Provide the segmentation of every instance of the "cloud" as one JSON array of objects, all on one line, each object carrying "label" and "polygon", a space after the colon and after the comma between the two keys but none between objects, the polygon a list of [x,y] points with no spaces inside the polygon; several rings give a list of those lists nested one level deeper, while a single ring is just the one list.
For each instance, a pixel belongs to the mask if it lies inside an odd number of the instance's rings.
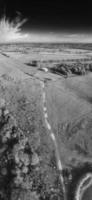
[{"label": "cloud", "polygon": [[5,17],[7,16],[3,16],[0,20],[0,43],[11,42],[16,41],[20,41],[26,39],[24,38],[28,38],[28,34],[24,34],[21,32],[21,28],[23,24],[28,20],[26,19],[21,20],[19,16],[18,16],[11,21],[7,18]]},{"label": "cloud", "polygon": [[37,31],[32,33],[30,30],[28,34],[24,34],[22,30],[22,27],[25,22],[26,24],[27,19],[22,19],[21,21],[22,16],[20,12],[16,12],[18,16],[11,21],[5,16],[3,16],[0,20],[0,43],[18,42],[51,42],[63,42],[69,43],[67,42],[74,43],[81,43],[79,42],[86,43],[92,43],[92,36],[91,34],[81,33],[70,34],[68,33],[62,33],[50,32],[46,33],[38,32]]}]

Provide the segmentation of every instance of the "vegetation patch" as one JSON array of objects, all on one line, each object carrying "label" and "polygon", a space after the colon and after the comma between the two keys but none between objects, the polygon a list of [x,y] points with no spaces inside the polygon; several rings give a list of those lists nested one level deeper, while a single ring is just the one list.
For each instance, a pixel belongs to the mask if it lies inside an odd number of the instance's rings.
[{"label": "vegetation patch", "polygon": [[[6,105],[5,100],[3,100],[0,106],[0,199],[3,200],[19,200],[17,199],[24,200],[50,200],[55,199],[60,200],[63,198],[63,194],[62,189],[59,178],[59,175],[56,164],[55,152],[49,146],[47,138],[46,133],[43,132],[41,139],[39,136],[39,132],[35,131],[34,117],[30,118],[31,122],[30,126],[27,122],[20,121],[24,124],[20,127],[20,123],[17,123],[16,117],[14,117],[8,109]],[[26,109],[26,105],[27,101],[25,96],[23,96],[18,99],[17,104],[17,109],[20,114],[24,114],[28,117]],[[33,108],[33,114],[35,111]],[[42,130],[44,131],[44,126]]]},{"label": "vegetation patch", "polygon": [[90,62],[89,64],[85,63],[85,64],[78,62],[74,63],[70,64],[72,65],[64,64],[58,64],[51,68],[50,71],[54,73],[60,74],[69,77],[67,76],[74,75],[84,75],[88,73],[88,72],[92,72],[92,65]]}]

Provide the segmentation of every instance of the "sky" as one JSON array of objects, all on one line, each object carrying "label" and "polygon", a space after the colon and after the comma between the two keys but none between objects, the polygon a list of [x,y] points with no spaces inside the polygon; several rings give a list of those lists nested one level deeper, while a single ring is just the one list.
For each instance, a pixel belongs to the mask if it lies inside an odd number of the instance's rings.
[{"label": "sky", "polygon": [[1,17],[3,13],[12,20],[17,14],[22,18],[26,18],[29,20],[23,25],[22,29],[22,33],[28,34],[31,36],[25,39],[27,40],[36,41],[44,41],[46,40],[47,42],[52,41],[57,41],[55,42],[61,41],[65,42],[70,41],[70,42],[74,41],[77,42],[79,41],[84,42],[88,41],[89,43],[92,39],[92,19],[91,2],[89,1],[84,2],[76,0],[60,0],[62,1],[54,0],[56,1],[48,0],[0,0],[0,15]]}]

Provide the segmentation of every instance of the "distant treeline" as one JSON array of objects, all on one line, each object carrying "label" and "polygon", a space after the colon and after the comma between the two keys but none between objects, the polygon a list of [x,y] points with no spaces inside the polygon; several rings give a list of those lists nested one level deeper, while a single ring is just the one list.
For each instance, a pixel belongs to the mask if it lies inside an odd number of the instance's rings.
[{"label": "distant treeline", "polygon": [[34,47],[39,48],[37,47],[42,48],[48,48],[53,49],[57,48],[61,49],[62,48],[70,48],[79,49],[92,50],[92,43],[5,43],[3,44],[4,43],[0,44],[0,46],[11,45],[9,46],[16,45],[28,47]]}]

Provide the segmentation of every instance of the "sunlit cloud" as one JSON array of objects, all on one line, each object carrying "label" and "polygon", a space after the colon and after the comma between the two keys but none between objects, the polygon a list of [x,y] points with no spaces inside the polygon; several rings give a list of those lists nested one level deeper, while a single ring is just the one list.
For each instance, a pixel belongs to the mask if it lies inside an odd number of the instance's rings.
[{"label": "sunlit cloud", "polygon": [[5,16],[3,16],[0,20],[0,43],[9,42],[18,41],[25,40],[23,39],[28,38],[28,34],[24,34],[22,33],[21,29],[23,25],[27,20],[28,19],[25,19],[21,20],[19,16],[18,16],[11,21]]},{"label": "sunlit cloud", "polygon": [[35,31],[31,31],[31,25],[30,28],[27,34],[24,33],[22,29],[22,26],[26,23],[27,19],[22,19],[21,21],[21,17],[22,17],[20,12],[17,12],[17,14],[18,16],[11,20],[5,16],[3,16],[0,20],[0,43],[18,42],[40,42],[45,43],[43,42],[53,43],[57,42],[66,43],[70,42],[71,43],[81,43],[79,42],[86,43],[92,43],[92,36],[91,34],[83,33],[69,33],[67,32],[65,33],[53,31],[43,32]]}]

